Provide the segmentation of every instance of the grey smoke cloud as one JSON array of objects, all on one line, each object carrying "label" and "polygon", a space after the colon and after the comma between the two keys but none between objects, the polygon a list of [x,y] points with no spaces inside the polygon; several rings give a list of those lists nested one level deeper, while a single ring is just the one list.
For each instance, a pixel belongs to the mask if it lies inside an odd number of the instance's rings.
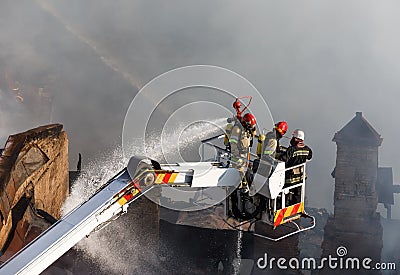
[{"label": "grey smoke cloud", "polygon": [[1,60],[25,70],[27,75],[36,75],[39,67],[45,83],[51,83],[51,90],[54,94],[54,121],[63,122],[70,138],[71,163],[75,161],[77,152],[82,152],[84,157],[94,157],[105,149],[111,148],[120,143],[124,115],[137,90],[154,77],[173,68],[194,64],[213,64],[233,70],[250,80],[261,92],[268,103],[275,120],[288,120],[290,130],[301,127],[306,133],[306,141],[314,150],[315,156],[309,167],[308,201],[311,206],[324,207],[332,211],[334,181],[329,175],[335,165],[336,146],[331,140],[335,132],[340,130],[359,110],[384,138],[380,151],[380,166],[393,166],[395,181],[400,182],[400,161],[393,153],[400,132],[396,126],[399,115],[398,100],[400,62],[398,30],[399,21],[397,13],[400,3],[393,1],[378,2],[370,1],[253,1],[249,3],[240,1],[141,1],[69,0],[71,1],[4,2],[1,20],[12,20],[11,28],[1,23],[0,42]]}]

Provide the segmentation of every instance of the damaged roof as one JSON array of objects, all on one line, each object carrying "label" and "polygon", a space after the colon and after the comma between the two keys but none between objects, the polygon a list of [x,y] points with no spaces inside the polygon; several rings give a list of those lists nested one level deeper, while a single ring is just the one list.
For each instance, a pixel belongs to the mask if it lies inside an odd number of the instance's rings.
[{"label": "damaged roof", "polygon": [[63,125],[59,124],[52,124],[50,125],[42,126],[29,130],[25,132],[12,135],[8,138],[3,151],[0,156],[0,193],[3,191],[9,179],[12,168],[20,152],[26,143],[28,143],[31,141],[42,137],[42,138],[59,134],[63,129]]}]

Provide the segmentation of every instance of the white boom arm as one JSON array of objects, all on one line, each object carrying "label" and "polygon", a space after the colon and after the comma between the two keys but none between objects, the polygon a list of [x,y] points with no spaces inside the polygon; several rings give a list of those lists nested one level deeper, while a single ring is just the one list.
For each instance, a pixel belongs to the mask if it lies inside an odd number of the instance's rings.
[{"label": "white boom arm", "polygon": [[[172,165],[162,165],[154,162],[151,166],[151,161],[133,157],[126,168],[109,181],[89,199],[77,207],[54,224],[0,267],[0,275],[19,274],[39,274],[82,239],[93,231],[127,211],[128,206],[138,198],[149,191],[156,185],[186,186],[197,187],[215,187],[238,186],[241,180],[240,174],[236,169],[216,167],[213,162],[199,163],[179,163]],[[136,175],[134,181],[130,175]],[[151,178],[150,182],[146,183]]]}]

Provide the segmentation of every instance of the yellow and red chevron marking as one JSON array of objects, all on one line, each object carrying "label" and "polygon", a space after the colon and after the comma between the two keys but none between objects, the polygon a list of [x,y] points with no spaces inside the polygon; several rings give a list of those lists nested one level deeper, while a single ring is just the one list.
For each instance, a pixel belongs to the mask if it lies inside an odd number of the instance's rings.
[{"label": "yellow and red chevron marking", "polygon": [[114,198],[120,205],[124,205],[140,192],[141,190],[139,183],[140,182],[134,181],[132,181],[129,185],[128,187],[121,191],[116,195],[115,194]]},{"label": "yellow and red chevron marking", "polygon": [[[126,188],[114,197],[120,205],[124,205],[128,202],[139,193],[142,189],[139,182],[135,180],[133,181],[132,181],[128,188]],[[160,171],[155,173],[156,177],[155,184],[163,184],[174,183],[175,180],[179,173],[177,172]]]},{"label": "yellow and red chevron marking", "polygon": [[291,217],[303,212],[304,212],[304,202],[303,202],[293,205],[289,206],[280,210],[278,210],[275,212],[274,221],[274,225],[275,227],[284,223],[288,221],[292,220]]},{"label": "yellow and red chevron marking", "polygon": [[155,173],[156,177],[155,184],[163,184],[174,183],[175,180],[179,173],[177,172],[157,172]]},{"label": "yellow and red chevron marking", "polygon": [[131,199],[139,193],[139,190],[137,188],[133,188],[135,189],[132,189],[121,197],[122,198],[119,198],[117,202],[121,205],[123,205],[130,201]]}]

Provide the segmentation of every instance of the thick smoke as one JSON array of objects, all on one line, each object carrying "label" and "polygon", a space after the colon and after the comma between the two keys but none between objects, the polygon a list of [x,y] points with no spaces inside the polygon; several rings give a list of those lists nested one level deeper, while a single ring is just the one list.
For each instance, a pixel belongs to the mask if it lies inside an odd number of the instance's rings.
[{"label": "thick smoke", "polygon": [[47,72],[57,75],[54,89],[55,121],[63,122],[69,134],[72,163],[80,150],[86,157],[94,157],[104,149],[111,148],[119,143],[123,117],[130,101],[141,86],[154,77],[172,68],[190,64],[215,64],[231,69],[245,76],[263,93],[276,120],[284,119],[289,122],[290,129],[301,128],[306,131],[306,141],[315,151],[314,161],[309,165],[309,179],[308,200],[311,206],[322,207],[332,210],[333,190],[333,179],[329,176],[335,164],[335,145],[331,140],[335,132],[341,129],[354,115],[355,111],[361,111],[385,140],[380,151],[380,166],[394,166],[395,181],[399,181],[399,159],[390,156],[391,147],[395,147],[399,133],[396,127],[390,127],[396,124],[396,92],[400,85],[395,73],[399,70],[398,54],[399,42],[394,36],[397,17],[393,12],[398,7],[396,2],[377,3],[372,1],[360,1],[342,2],[320,1],[286,3],[259,2],[245,5],[238,1],[221,2],[207,1],[196,2],[130,1],[73,1],[64,2],[39,1],[35,8],[28,11],[23,19],[35,22],[30,28],[36,31],[38,37],[23,38],[31,45],[36,45],[34,55],[39,60],[46,60]]}]

